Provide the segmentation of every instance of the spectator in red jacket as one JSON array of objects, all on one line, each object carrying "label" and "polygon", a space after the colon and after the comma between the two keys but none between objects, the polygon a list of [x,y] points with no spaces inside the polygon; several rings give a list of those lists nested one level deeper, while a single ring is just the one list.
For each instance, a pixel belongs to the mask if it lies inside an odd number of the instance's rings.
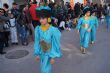
[{"label": "spectator in red jacket", "polygon": [[32,19],[32,23],[34,27],[34,28],[38,25],[40,25],[39,19],[36,14],[36,8],[38,8],[37,3],[37,1],[34,1],[31,5],[29,9]]}]

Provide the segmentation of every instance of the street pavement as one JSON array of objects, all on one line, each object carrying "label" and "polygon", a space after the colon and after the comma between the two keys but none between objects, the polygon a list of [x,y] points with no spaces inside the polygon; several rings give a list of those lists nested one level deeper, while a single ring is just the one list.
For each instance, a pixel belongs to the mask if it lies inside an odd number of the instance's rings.
[{"label": "street pavement", "polygon": [[[89,45],[91,46],[88,49],[88,50],[87,54],[83,55],[80,53],[79,36],[76,32],[76,30],[66,31],[65,30],[62,34],[61,44],[62,50],[63,55],[62,58],[58,59],[56,59],[56,63],[52,66],[52,73],[110,73],[110,31],[108,31],[105,24],[102,25],[100,25],[100,26],[97,33],[97,40],[94,46]],[[10,46],[9,48],[5,48],[5,51],[8,53],[17,50],[25,50],[29,51],[29,54],[26,56],[22,58],[18,59],[9,59],[5,58],[5,55],[0,56],[0,73],[40,73],[40,63],[35,61],[35,56],[33,54],[33,42],[29,42],[31,43],[27,46],[17,45],[19,46]]]}]

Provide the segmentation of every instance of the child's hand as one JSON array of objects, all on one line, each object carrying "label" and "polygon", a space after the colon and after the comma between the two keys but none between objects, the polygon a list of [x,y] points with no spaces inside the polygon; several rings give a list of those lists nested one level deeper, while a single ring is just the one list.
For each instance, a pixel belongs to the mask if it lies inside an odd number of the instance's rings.
[{"label": "child's hand", "polygon": [[37,63],[40,59],[40,57],[38,55],[36,58]]},{"label": "child's hand", "polygon": [[54,64],[56,62],[54,61],[56,60],[52,59],[50,61],[51,64]]},{"label": "child's hand", "polygon": [[86,30],[89,32],[92,30],[90,29]]},{"label": "child's hand", "polygon": [[79,35],[79,30],[77,30],[77,34]]}]

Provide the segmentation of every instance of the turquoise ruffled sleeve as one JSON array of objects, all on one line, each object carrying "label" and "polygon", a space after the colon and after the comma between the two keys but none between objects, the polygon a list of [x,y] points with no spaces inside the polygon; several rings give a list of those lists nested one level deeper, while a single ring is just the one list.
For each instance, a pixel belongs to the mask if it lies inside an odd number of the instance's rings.
[{"label": "turquoise ruffled sleeve", "polygon": [[35,36],[34,49],[34,55],[36,56],[40,55],[40,50],[41,52],[39,43],[40,41],[39,31],[39,27],[38,25],[35,29]]},{"label": "turquoise ruffled sleeve", "polygon": [[78,21],[78,23],[76,27],[77,30],[79,30],[82,24],[82,19],[81,17]]},{"label": "turquoise ruffled sleeve", "polygon": [[89,22],[89,28],[87,28],[91,30],[93,26],[93,19],[91,17],[89,20],[90,24]]},{"label": "turquoise ruffled sleeve", "polygon": [[97,16],[96,19],[96,28],[98,28],[99,24]]},{"label": "turquoise ruffled sleeve", "polygon": [[52,27],[54,28],[52,34],[53,32],[52,37],[52,41],[51,39],[52,43],[52,48],[50,52],[50,55],[48,55],[52,58],[57,58],[62,56],[61,50],[60,43],[61,32],[56,28]]}]

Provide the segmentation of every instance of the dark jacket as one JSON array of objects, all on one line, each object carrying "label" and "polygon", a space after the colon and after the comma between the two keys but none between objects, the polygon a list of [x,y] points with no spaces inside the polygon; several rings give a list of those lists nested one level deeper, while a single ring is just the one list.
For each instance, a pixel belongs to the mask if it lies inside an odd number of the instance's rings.
[{"label": "dark jacket", "polygon": [[20,15],[20,11],[17,9],[11,9],[11,12],[14,16],[16,18]]},{"label": "dark jacket", "polygon": [[4,16],[0,16],[0,32],[3,32],[4,30],[4,28],[3,28],[6,21],[7,21],[11,18]]}]

